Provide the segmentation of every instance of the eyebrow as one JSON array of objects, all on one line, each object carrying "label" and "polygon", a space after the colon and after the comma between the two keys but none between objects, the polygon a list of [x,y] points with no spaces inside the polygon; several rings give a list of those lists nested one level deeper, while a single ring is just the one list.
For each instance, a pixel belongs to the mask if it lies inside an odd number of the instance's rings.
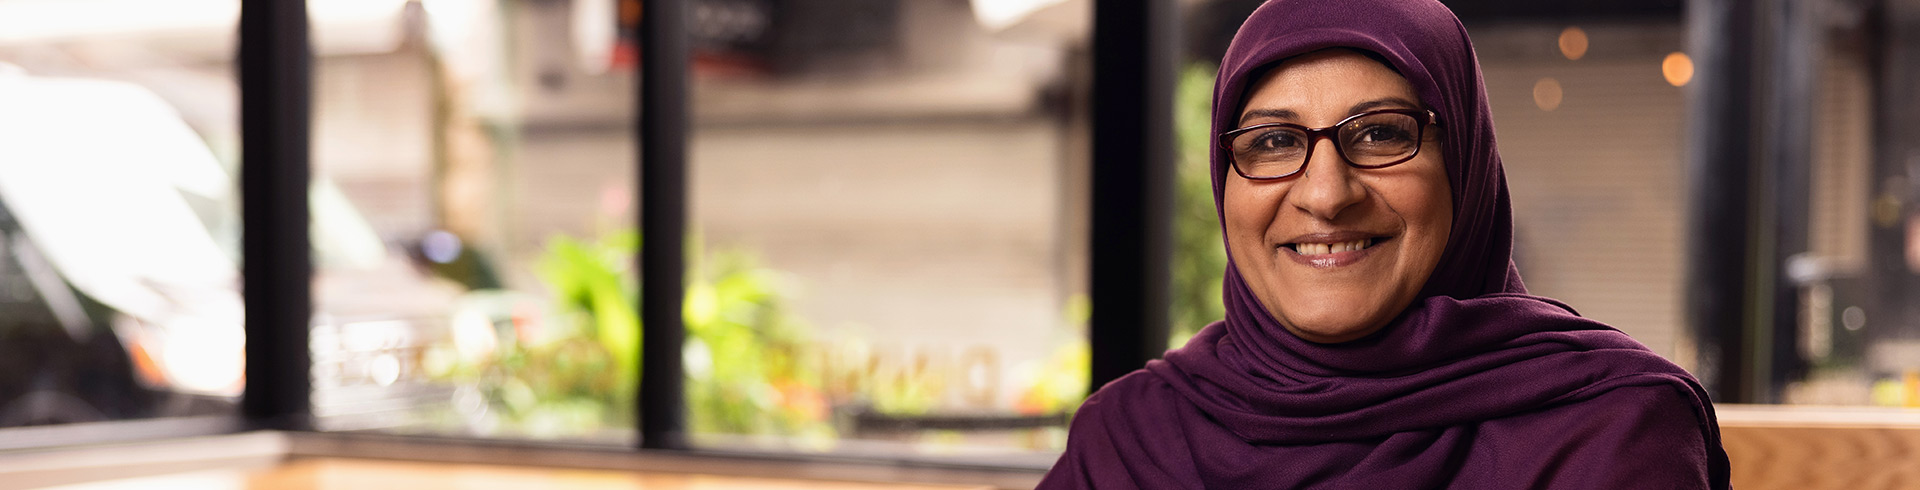
[{"label": "eyebrow", "polygon": [[[1401,97],[1386,97],[1362,102],[1354,105],[1349,110],[1349,114],[1355,114],[1384,107],[1391,108],[1419,108],[1420,105]],[[1289,120],[1299,120],[1299,115],[1295,111],[1283,109],[1254,109],[1246,112],[1240,120],[1240,125],[1244,125],[1251,120],[1261,118]]]}]

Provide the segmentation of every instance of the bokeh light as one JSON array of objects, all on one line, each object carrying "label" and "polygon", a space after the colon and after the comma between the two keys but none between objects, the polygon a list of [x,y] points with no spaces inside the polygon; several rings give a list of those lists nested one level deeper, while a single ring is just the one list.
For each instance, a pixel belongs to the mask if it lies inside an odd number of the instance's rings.
[{"label": "bokeh light", "polygon": [[1589,39],[1586,33],[1578,27],[1568,27],[1559,34],[1558,45],[1563,55],[1570,60],[1578,60],[1586,54],[1589,46]]},{"label": "bokeh light", "polygon": [[1562,103],[1564,95],[1562,87],[1556,79],[1548,77],[1539,79],[1535,84],[1533,90],[1533,98],[1539,108],[1545,111],[1553,111]]},{"label": "bokeh light", "polygon": [[1662,71],[1667,83],[1677,87],[1686,85],[1694,74],[1694,68],[1691,59],[1685,54],[1681,52],[1673,52],[1666,56],[1662,63]]}]

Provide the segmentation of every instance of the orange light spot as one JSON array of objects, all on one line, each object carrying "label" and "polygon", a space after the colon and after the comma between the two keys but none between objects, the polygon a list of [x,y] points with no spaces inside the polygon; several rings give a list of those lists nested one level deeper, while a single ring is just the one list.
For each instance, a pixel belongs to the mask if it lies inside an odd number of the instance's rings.
[{"label": "orange light spot", "polygon": [[1667,82],[1676,87],[1687,85],[1694,73],[1694,67],[1690,57],[1681,52],[1673,52],[1666,56],[1662,63],[1662,72]]},{"label": "orange light spot", "polygon": [[1533,90],[1533,97],[1538,107],[1544,111],[1552,111],[1561,105],[1564,95],[1562,87],[1556,79],[1550,78],[1542,78],[1535,83]]},{"label": "orange light spot", "polygon": [[1562,31],[1558,39],[1558,45],[1562,53],[1570,60],[1578,60],[1585,55],[1589,47],[1589,39],[1585,31],[1577,27],[1568,27]]}]

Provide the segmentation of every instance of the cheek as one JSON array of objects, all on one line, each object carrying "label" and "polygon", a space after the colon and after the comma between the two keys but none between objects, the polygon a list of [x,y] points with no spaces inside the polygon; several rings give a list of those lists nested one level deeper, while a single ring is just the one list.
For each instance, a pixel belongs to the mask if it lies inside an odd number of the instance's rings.
[{"label": "cheek", "polygon": [[1223,207],[1225,230],[1231,252],[1238,254],[1247,247],[1260,247],[1262,239],[1275,214],[1278,201],[1267,190],[1249,185],[1247,181],[1236,176],[1230,176],[1223,193]]},{"label": "cheek", "polygon": [[1398,200],[1392,206],[1396,209],[1403,210],[1411,232],[1418,235],[1417,253],[1428,261],[1437,262],[1450,238],[1453,212],[1451,193],[1443,165],[1437,161],[1421,172],[1421,178],[1393,193],[1386,193],[1390,200]]}]

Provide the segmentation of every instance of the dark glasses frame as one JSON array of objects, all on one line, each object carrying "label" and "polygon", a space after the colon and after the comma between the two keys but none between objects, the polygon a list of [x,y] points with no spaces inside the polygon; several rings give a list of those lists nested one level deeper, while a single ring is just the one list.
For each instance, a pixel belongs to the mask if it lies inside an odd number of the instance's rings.
[{"label": "dark glasses frame", "polygon": [[[1231,130],[1220,134],[1216,142],[1225,153],[1230,165],[1238,175],[1249,180],[1267,181],[1284,179],[1297,175],[1305,169],[1311,158],[1313,145],[1323,136],[1334,143],[1335,150],[1350,166],[1366,169],[1379,169],[1406,162],[1418,155],[1425,139],[1425,131],[1428,126],[1439,126],[1440,122],[1436,114],[1429,110],[1415,109],[1383,109],[1363,112],[1351,115],[1331,126],[1320,128],[1312,128],[1290,123],[1263,123]],[[1337,137],[1339,128],[1361,118],[1381,114],[1398,114],[1414,117],[1418,123],[1414,138],[1419,142],[1413,152],[1400,159],[1385,163],[1369,165],[1359,164],[1346,155],[1346,150]],[[1287,173],[1275,176],[1258,177],[1249,175],[1238,166],[1231,143],[1233,139],[1245,133],[1268,128],[1290,128],[1301,131],[1306,135],[1308,150],[1299,166]]]}]

